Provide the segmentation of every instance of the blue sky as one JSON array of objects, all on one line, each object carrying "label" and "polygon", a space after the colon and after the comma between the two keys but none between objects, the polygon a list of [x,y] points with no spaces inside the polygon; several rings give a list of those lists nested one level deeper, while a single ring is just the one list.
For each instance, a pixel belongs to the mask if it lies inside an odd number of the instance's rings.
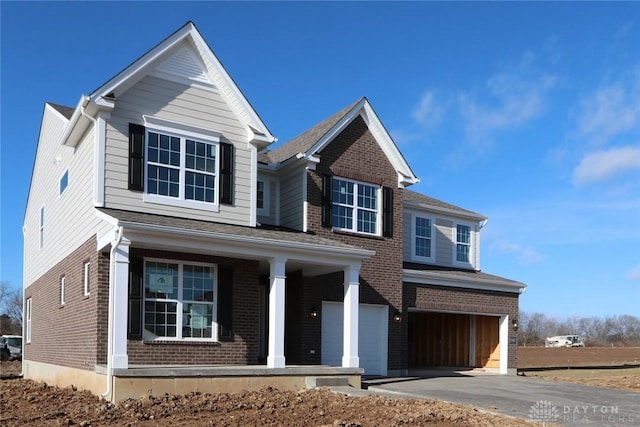
[{"label": "blue sky", "polygon": [[279,142],[284,142],[365,95],[422,181],[412,189],[489,216],[489,222],[482,234],[482,270],[527,283],[528,289],[519,302],[522,310],[560,317],[581,316],[640,315],[640,2],[593,3],[557,2],[526,3],[342,2],[297,3],[153,2],[6,2],[1,2],[1,279],[19,288],[22,282],[22,223],[43,108],[45,101],[71,106],[188,21],[192,20]]}]

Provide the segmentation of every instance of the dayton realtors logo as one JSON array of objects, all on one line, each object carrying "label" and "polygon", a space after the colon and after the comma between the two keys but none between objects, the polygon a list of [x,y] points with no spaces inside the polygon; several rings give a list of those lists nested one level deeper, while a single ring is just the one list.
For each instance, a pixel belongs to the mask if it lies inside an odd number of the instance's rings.
[{"label": "dayton realtors logo", "polygon": [[603,424],[608,423],[627,424],[632,424],[639,420],[632,415],[626,415],[619,412],[618,406],[596,405],[564,406],[557,406],[549,401],[538,401],[531,406],[529,413],[529,417],[532,421],[546,423],[553,423],[557,422],[566,423],[578,423]]}]

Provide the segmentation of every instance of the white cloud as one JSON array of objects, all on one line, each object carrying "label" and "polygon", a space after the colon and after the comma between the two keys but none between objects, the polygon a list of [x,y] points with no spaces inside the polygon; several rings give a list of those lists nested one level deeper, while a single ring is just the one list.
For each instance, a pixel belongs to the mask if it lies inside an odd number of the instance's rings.
[{"label": "white cloud", "polygon": [[608,180],[613,177],[627,172],[636,170],[640,171],[640,147],[626,146],[591,153],[584,156],[573,172],[573,181],[575,185],[579,185]]},{"label": "white cloud", "polygon": [[525,246],[502,239],[492,243],[491,247],[501,253],[514,254],[520,263],[525,264],[536,264],[542,262],[545,257],[532,247],[530,246]]},{"label": "white cloud", "polygon": [[579,133],[588,137],[598,143],[602,143],[619,134],[631,131],[640,125],[640,71],[633,74],[634,81],[628,83],[618,82],[599,89],[592,95],[581,101],[581,111],[577,125]]},{"label": "white cloud", "polygon": [[640,264],[638,265],[632,269],[631,269],[627,275],[627,279],[630,280],[634,281],[636,280],[640,281]]},{"label": "white cloud", "polygon": [[541,115],[545,109],[547,93],[555,86],[557,78],[553,75],[537,73],[534,64],[536,55],[527,51],[523,56],[520,62],[513,70],[497,73],[487,80],[485,90],[482,94],[495,102],[480,101],[477,94],[464,93],[459,96],[459,104],[461,113],[466,122],[465,129],[469,140],[476,141],[485,137],[487,133],[516,127],[528,121]]},{"label": "white cloud", "polygon": [[432,89],[424,93],[417,108],[413,111],[412,116],[416,122],[426,127],[432,127],[438,124],[442,120],[445,109],[444,105],[436,105],[435,99],[436,93]]}]

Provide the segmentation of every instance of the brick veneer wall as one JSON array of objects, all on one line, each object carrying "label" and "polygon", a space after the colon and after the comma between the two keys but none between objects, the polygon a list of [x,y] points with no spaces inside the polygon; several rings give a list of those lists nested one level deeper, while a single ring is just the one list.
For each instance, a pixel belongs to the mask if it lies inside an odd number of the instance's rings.
[{"label": "brick veneer wall", "polygon": [[[26,343],[24,359],[76,368],[92,370],[95,364],[106,362],[106,324],[100,320],[107,318],[108,291],[108,272],[109,268],[108,257],[96,251],[96,240],[94,236],[85,242],[77,249],[25,289],[25,298],[32,298],[31,343]],[[84,296],[84,265],[86,261],[90,261],[90,296]],[[65,276],[65,305],[60,305],[60,278]]]},{"label": "brick veneer wall", "polygon": [[[508,315],[512,318],[518,315],[518,294],[502,292],[476,290],[448,287],[424,285],[409,283],[404,283],[404,305],[408,308],[419,308],[437,311],[495,315]],[[517,345],[510,344],[508,350],[508,368],[517,368]],[[509,341],[516,338],[517,332],[513,330],[513,326],[509,323]]]},{"label": "brick veneer wall", "polygon": [[[360,273],[360,302],[364,303],[389,305],[389,369],[405,369],[407,364],[406,347],[406,322],[394,322],[390,320],[396,310],[402,310],[402,220],[403,190],[398,188],[398,178],[397,174],[363,120],[359,116],[331,142],[320,154],[320,162],[314,171],[309,171],[307,192],[308,196],[308,230],[322,236],[375,251],[376,255],[370,260],[363,263]],[[393,236],[389,238],[365,236],[332,231],[321,226],[322,177],[326,174],[367,182],[392,188],[394,192]],[[313,306],[320,310],[322,300],[343,301],[343,273],[313,278],[305,278],[302,300],[306,312]],[[302,316],[304,331],[301,337],[301,363],[320,363],[321,319]],[[311,354],[310,350],[315,350],[315,354]]]},{"label": "brick veneer wall", "polygon": [[216,343],[156,341],[149,341],[129,340],[127,349],[130,364],[182,364],[186,365],[209,364],[258,364],[258,323],[259,285],[258,263],[255,261],[204,255],[180,253],[154,250],[131,249],[131,256],[146,257],[216,264],[220,266],[233,266],[232,326],[233,336],[232,340]]}]

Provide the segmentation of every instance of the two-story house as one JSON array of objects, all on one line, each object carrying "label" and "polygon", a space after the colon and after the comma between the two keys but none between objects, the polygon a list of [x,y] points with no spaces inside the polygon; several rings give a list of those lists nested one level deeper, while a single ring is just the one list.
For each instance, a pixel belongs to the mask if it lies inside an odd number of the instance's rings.
[{"label": "two-story house", "polygon": [[318,383],[318,379],[340,376],[358,387],[361,375],[404,375],[411,368],[437,366],[494,368],[503,374],[516,365],[515,324],[522,284],[479,271],[479,235],[486,217],[405,189],[419,181],[366,98],[361,99],[290,141],[270,150],[275,139],[192,23],[188,23],[72,107],[45,104],[24,223],[25,345],[22,368],[25,377],[60,385],[72,384],[116,400],[145,393],[231,390],[269,385],[294,389]]}]

